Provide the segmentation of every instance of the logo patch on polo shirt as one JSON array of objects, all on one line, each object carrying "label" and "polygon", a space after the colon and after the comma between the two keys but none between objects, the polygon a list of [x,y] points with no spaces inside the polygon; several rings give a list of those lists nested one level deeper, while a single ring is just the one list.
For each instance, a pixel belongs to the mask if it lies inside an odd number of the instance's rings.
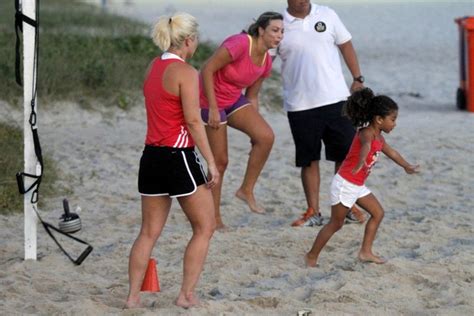
[{"label": "logo patch on polo shirt", "polygon": [[324,22],[320,21],[316,22],[316,23],[314,27],[317,32],[324,32],[326,29],[326,24]]}]

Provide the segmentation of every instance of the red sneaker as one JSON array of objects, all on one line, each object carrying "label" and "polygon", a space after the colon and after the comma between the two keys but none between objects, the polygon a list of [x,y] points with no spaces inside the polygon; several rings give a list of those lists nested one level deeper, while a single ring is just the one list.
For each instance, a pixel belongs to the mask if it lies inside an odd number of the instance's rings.
[{"label": "red sneaker", "polygon": [[291,226],[304,226],[307,221],[312,217],[317,214],[313,208],[311,207],[309,207],[303,215],[302,213],[302,216],[291,224]]}]

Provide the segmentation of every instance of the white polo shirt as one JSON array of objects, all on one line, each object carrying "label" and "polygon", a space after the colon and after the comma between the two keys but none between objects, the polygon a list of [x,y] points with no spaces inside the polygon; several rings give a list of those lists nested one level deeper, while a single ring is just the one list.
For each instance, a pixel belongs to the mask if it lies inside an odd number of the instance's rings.
[{"label": "white polo shirt", "polygon": [[351,40],[351,35],[333,10],[325,6],[311,4],[311,13],[303,19],[291,16],[285,9],[284,15],[284,37],[278,48],[277,53],[282,60],[281,69],[283,88],[284,107],[286,111],[300,111],[323,106],[345,100],[350,94],[342,72],[339,50],[337,46]]}]

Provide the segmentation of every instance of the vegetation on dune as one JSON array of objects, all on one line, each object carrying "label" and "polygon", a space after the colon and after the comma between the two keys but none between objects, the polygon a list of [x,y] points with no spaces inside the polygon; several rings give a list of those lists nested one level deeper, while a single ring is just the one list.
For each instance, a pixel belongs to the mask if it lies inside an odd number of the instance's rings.
[{"label": "vegetation on dune", "polygon": [[[135,100],[141,97],[141,88],[145,71],[150,61],[161,52],[150,39],[150,26],[122,17],[109,14],[97,7],[74,1],[46,0],[40,2],[40,29],[38,97],[46,102],[66,100],[85,105],[97,101],[106,105],[113,105],[125,108],[135,104]],[[0,76],[1,80],[0,97],[12,104],[21,104],[22,90],[15,82],[14,53],[15,40],[14,19],[14,1],[1,1],[0,6]],[[190,62],[198,69],[203,61],[209,57],[215,47],[203,42]]]},{"label": "vegetation on dune", "polygon": [[[149,62],[160,52],[150,39],[150,26],[122,17],[109,14],[97,7],[76,1],[45,0],[40,2],[40,22],[38,95],[41,106],[53,106],[60,101],[71,101],[86,107],[94,102],[110,106],[115,106],[125,109],[141,102],[141,88],[145,71]],[[23,197],[19,194],[14,176],[15,172],[23,170],[23,139],[21,130],[9,124],[0,123],[0,213],[5,213],[22,210]],[[15,58],[14,1],[0,1],[0,98],[15,106],[21,107],[23,103],[23,90],[15,82]],[[53,185],[58,177],[58,171],[47,154],[43,153],[45,157],[45,173],[40,193],[43,197],[54,196]],[[213,50],[214,46],[202,43],[190,63],[199,68],[203,61],[209,57]]]},{"label": "vegetation on dune", "polygon": [[[0,214],[5,214],[22,211],[23,209],[23,195],[19,194],[15,176],[15,173],[23,170],[23,135],[20,129],[1,123],[0,124],[0,146],[1,150],[0,161]],[[42,197],[50,197],[67,191],[63,188],[58,191],[54,184],[59,175],[59,171],[51,159],[47,155],[44,159],[44,173],[40,189],[40,207],[44,206]]]}]

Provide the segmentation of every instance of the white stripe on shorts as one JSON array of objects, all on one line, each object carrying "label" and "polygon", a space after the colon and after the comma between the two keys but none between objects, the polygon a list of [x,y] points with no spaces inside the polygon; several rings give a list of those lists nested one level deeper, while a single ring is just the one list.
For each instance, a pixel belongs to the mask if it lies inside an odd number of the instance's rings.
[{"label": "white stripe on shorts", "polygon": [[204,178],[206,184],[207,183],[208,183],[207,177],[202,164],[196,152],[194,150],[193,152],[196,158],[196,163],[198,163],[200,167],[200,169]]},{"label": "white stripe on shorts", "polygon": [[160,196],[167,196],[170,194],[168,193],[152,194],[146,194],[139,192],[140,195],[145,196],[149,196],[153,197]]},{"label": "white stripe on shorts", "polygon": [[171,197],[181,197],[190,195],[194,193],[197,189],[196,183],[191,172],[189,168],[188,163],[186,159],[186,156],[184,151],[181,151],[186,168],[194,186],[194,188],[192,192],[190,192],[182,194],[170,196]]}]

